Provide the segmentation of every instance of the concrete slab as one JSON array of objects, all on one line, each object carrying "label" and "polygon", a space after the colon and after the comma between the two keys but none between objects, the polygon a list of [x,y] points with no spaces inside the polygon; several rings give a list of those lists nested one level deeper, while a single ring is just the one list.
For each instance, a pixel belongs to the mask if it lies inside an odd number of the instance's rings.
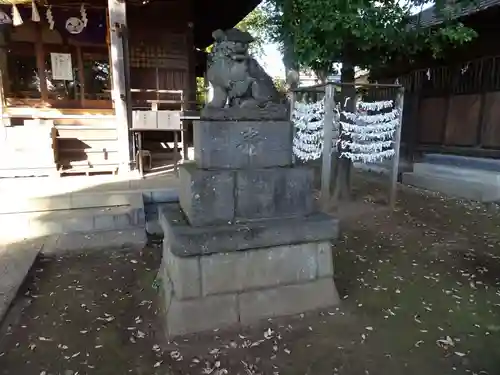
[{"label": "concrete slab", "polygon": [[86,233],[71,233],[52,235],[47,238],[41,252],[46,255],[51,254],[73,253],[114,249],[141,249],[146,245],[147,241],[146,233],[144,228],[132,228],[123,230],[114,230]]},{"label": "concrete slab", "polygon": [[0,225],[3,229],[1,238],[10,242],[24,238],[35,238],[55,234],[79,232],[89,232],[111,230],[122,230],[140,227],[144,228],[145,224],[145,218],[144,209],[140,207],[121,206],[117,207],[94,208],[74,210],[64,210],[41,212],[13,214],[6,214],[0,215]]},{"label": "concrete slab", "polygon": [[26,178],[4,178],[0,179],[0,196],[15,196],[19,198],[36,197],[46,197],[63,196],[67,194],[74,193],[121,192],[148,191],[158,189],[178,188],[178,176],[174,173],[165,174],[142,179],[135,175],[117,176],[94,176],[54,178],[48,177]]},{"label": "concrete slab", "polygon": [[128,206],[138,208],[143,206],[143,197],[142,192],[127,191],[119,192],[110,191],[108,192],[85,192],[69,193],[61,196],[37,197],[30,197],[20,198],[10,195],[0,197],[0,214],[24,213],[57,211],[64,210],[93,208],[119,206]]},{"label": "concrete slab", "polygon": [[478,169],[462,167],[444,164],[426,163],[415,163],[413,167],[413,172],[417,174],[423,174],[434,175],[442,177],[458,178],[473,182],[480,182],[492,184],[500,184],[500,171],[498,172],[490,170]]},{"label": "concrete slab", "polygon": [[500,189],[499,185],[477,180],[470,180],[466,179],[461,176],[453,176],[434,173],[404,173],[402,179],[403,183],[428,190],[439,192],[449,196],[458,197],[483,202],[492,202],[500,200]]},{"label": "concrete slab", "polygon": [[0,321],[2,320],[15,296],[32,266],[37,256],[43,247],[45,239],[40,237],[39,239],[23,241],[17,243],[0,245]]},{"label": "concrete slab", "polygon": [[466,168],[500,172],[500,160],[495,159],[472,157],[455,155],[439,154],[424,154],[421,161],[423,162],[444,165],[448,165]]}]

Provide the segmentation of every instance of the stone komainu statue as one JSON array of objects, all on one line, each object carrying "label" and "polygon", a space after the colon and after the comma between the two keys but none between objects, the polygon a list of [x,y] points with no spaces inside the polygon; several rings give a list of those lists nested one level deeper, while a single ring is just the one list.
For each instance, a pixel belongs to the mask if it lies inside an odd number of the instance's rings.
[{"label": "stone komainu statue", "polygon": [[271,78],[254,58],[248,54],[249,44],[255,40],[249,33],[234,28],[225,31],[217,30],[212,34],[215,40],[214,46],[209,58],[207,77],[214,90],[213,100],[207,105],[207,109],[224,108],[266,108],[278,104],[283,105],[283,100],[273,83]]}]

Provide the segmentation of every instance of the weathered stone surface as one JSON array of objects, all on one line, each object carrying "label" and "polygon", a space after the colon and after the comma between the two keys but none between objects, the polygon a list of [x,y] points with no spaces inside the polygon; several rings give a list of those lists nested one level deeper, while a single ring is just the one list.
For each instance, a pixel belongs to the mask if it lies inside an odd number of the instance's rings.
[{"label": "weathered stone surface", "polygon": [[274,246],[300,244],[304,243],[328,241],[338,238],[338,220],[324,213],[318,213],[303,217],[267,219],[243,222],[237,222],[233,225],[226,225],[193,227],[188,224],[178,204],[165,204],[159,208],[159,219],[166,238],[170,243],[172,253],[182,257],[216,253],[221,253]]},{"label": "weathered stone surface", "polygon": [[317,256],[318,266],[318,277],[333,277],[334,273],[334,269],[332,251],[332,247],[330,242],[322,242],[318,244],[317,250],[318,252]]},{"label": "weathered stone surface", "polygon": [[194,140],[195,160],[199,168],[214,169],[220,168],[227,169],[256,168],[262,168],[282,166],[290,166],[292,162],[292,124],[288,121],[196,121],[194,125]]},{"label": "weathered stone surface", "polygon": [[216,329],[238,323],[237,295],[219,295],[187,300],[179,300],[173,295],[168,295],[168,288],[164,297],[164,314],[166,333],[171,337],[179,335]]},{"label": "weathered stone surface", "polygon": [[179,167],[180,186],[179,193],[180,203],[191,225],[196,226],[221,223],[226,224],[234,220],[234,192],[235,180],[233,172],[229,171],[211,171],[198,169],[194,163],[188,163]]},{"label": "weathered stone surface", "polygon": [[245,120],[250,121],[260,121],[264,120],[273,121],[285,121],[289,119],[289,104],[280,104],[270,103],[263,107],[255,107],[245,108],[237,107],[219,108],[207,106],[201,111],[201,120],[234,120],[241,121]]},{"label": "weathered stone surface", "polygon": [[164,268],[165,274],[173,288],[174,295],[180,300],[197,297],[201,296],[201,285],[200,264],[199,257],[195,257],[183,258],[173,255],[170,250],[170,246],[168,241],[163,241],[163,254],[161,267]]},{"label": "weathered stone surface", "polygon": [[[321,243],[309,243],[298,245],[289,245],[237,252],[216,254],[200,257],[203,291],[204,295],[216,294],[241,291],[286,284],[293,284],[317,278],[319,266],[317,257]],[[178,258],[182,259],[193,259],[191,258]]]},{"label": "weathered stone surface", "polygon": [[285,286],[281,286],[274,288],[245,292],[239,295],[239,303],[240,321],[244,324],[250,324],[260,319],[278,316],[290,315],[317,309],[336,305],[339,303],[339,299],[334,282],[332,278],[323,278],[308,283]]},{"label": "weathered stone surface", "polygon": [[237,172],[236,185],[236,218],[256,219],[277,217],[281,216],[308,215],[314,211],[313,184],[314,179],[313,170],[306,167],[296,167],[294,168],[277,168],[242,170]]}]

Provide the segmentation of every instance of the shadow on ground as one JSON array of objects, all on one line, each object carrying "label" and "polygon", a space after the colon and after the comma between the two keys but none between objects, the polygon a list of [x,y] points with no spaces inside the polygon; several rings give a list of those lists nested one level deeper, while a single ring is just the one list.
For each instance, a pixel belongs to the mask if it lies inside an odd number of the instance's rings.
[{"label": "shadow on ground", "polygon": [[104,251],[82,255],[38,259],[4,327],[3,337],[0,341],[0,374],[185,374],[388,375],[500,374],[500,345],[499,238],[500,212],[497,207],[452,200],[406,188],[400,192],[397,212],[391,213],[379,203],[387,189],[376,179],[356,179],[355,202],[339,208],[344,236],[334,247],[337,286],[343,298],[340,307],[297,316],[270,320],[244,330],[228,330],[188,336],[166,344],[160,332],[155,279],[161,253],[154,244],[140,252]]}]

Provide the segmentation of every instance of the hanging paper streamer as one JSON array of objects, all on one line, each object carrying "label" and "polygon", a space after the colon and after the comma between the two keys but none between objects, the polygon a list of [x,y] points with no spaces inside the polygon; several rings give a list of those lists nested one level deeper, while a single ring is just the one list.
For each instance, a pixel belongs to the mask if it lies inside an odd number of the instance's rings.
[{"label": "hanging paper streamer", "polygon": [[12,20],[10,16],[5,12],[1,10],[0,11],[0,31],[2,27],[3,27],[12,25]]},{"label": "hanging paper streamer", "polygon": [[357,102],[357,113],[341,112],[344,117],[353,123],[340,122],[342,137],[340,143],[341,150],[345,150],[340,155],[355,162],[370,163],[378,162],[391,157],[394,155],[394,145],[393,138],[399,123],[399,109],[392,109],[394,101],[380,101],[376,102]]},{"label": "hanging paper streamer", "polygon": [[52,12],[52,8],[50,5],[47,9],[46,13],[46,17],[49,27],[50,30],[53,30],[55,24]]},{"label": "hanging paper streamer", "polygon": [[32,13],[31,20],[34,22],[40,22],[40,17],[39,12],[37,8],[35,0],[32,0]]},{"label": "hanging paper streamer", "polygon": [[367,102],[363,102],[361,101],[357,103],[357,107],[359,110],[372,111],[378,111],[389,108],[392,108],[394,104],[392,100],[386,100],[388,101]]},{"label": "hanging paper streamer", "polygon": [[88,21],[86,9],[84,4],[82,4],[80,8],[80,12],[81,16],[80,18],[85,28],[87,25]]},{"label": "hanging paper streamer", "polygon": [[12,21],[14,26],[18,26],[23,24],[23,21],[19,11],[16,5],[14,3],[12,6]]},{"label": "hanging paper streamer", "polygon": [[314,160],[321,158],[323,147],[323,134],[324,112],[324,100],[313,103],[296,103],[295,107],[292,114],[292,121],[295,127],[295,135],[293,141],[293,152],[297,158],[303,161]]}]

